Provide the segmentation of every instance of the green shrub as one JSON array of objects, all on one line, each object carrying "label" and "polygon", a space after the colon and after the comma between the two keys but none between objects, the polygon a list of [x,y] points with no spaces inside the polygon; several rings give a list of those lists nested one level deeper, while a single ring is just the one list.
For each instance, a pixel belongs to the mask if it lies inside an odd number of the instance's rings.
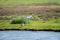
[{"label": "green shrub", "polygon": [[14,19],[14,21],[13,19],[11,23],[14,24],[20,24],[22,23],[26,24],[26,20],[25,22],[23,19]]}]

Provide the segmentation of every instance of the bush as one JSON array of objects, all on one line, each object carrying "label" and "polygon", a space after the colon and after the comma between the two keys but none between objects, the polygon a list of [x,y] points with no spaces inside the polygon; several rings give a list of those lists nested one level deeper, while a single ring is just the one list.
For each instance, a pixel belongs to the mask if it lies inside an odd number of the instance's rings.
[{"label": "bush", "polygon": [[22,23],[26,24],[26,20],[25,22],[23,19],[14,19],[14,21],[13,19],[11,23],[14,24],[20,24]]}]

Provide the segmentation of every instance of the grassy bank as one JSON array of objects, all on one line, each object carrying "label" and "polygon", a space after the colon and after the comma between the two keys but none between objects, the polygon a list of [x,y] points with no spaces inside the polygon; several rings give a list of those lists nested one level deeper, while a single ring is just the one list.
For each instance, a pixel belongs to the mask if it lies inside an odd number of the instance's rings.
[{"label": "grassy bank", "polygon": [[22,4],[27,4],[38,3],[50,2],[55,2],[60,3],[60,0],[0,0],[0,5],[11,5]]},{"label": "grassy bank", "polygon": [[[0,20],[0,29],[34,29],[39,30],[40,29],[41,30],[46,29],[50,30],[48,29],[56,30],[60,30],[60,21],[56,22],[56,20],[54,19],[52,19],[47,21],[39,20],[30,20],[30,23],[25,24],[25,26],[21,26],[20,24],[11,24],[11,20]],[[59,18],[58,20],[60,20]]]},{"label": "grassy bank", "polygon": [[[49,29],[52,29],[52,30],[60,30],[60,0],[0,0],[0,29],[36,29],[36,30],[43,30],[43,29],[48,29],[49,30]],[[26,16],[28,13],[31,13],[34,14],[36,19],[33,20],[30,20],[30,23],[26,23],[25,26],[21,26],[21,24],[11,24],[12,20],[17,17],[17,18],[21,18],[22,16],[21,15],[25,15]],[[26,14],[26,15],[25,15]],[[35,14],[36,14],[36,15]],[[37,19],[37,20],[36,20]]]}]

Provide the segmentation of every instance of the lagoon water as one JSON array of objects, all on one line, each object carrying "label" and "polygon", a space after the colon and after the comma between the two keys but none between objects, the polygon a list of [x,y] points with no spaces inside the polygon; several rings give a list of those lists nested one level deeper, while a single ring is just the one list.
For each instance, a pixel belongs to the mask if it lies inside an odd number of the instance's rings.
[{"label": "lagoon water", "polygon": [[60,32],[56,32],[46,31],[0,31],[0,40],[60,40]]}]

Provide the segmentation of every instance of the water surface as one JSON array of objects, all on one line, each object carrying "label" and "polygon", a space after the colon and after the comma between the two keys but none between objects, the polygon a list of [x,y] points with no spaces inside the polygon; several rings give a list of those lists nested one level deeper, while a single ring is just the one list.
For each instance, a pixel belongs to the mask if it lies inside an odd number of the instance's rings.
[{"label": "water surface", "polygon": [[60,40],[60,32],[54,32],[42,31],[0,31],[0,40]]}]

